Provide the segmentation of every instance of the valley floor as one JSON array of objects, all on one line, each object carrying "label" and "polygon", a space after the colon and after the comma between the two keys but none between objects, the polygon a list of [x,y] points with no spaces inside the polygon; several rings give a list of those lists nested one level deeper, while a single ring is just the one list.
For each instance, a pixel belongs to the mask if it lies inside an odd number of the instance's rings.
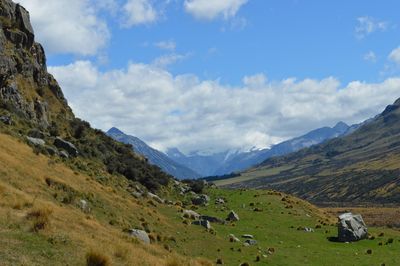
[{"label": "valley floor", "polygon": [[[173,205],[160,204],[148,199],[135,199],[126,189],[128,185],[127,180],[105,176],[101,178],[93,174],[68,167],[62,161],[35,154],[25,143],[7,135],[0,134],[0,265],[86,265],[86,254],[99,253],[109,261],[109,265],[214,265],[219,259],[226,265],[239,265],[245,262],[252,265],[400,265],[400,232],[374,223],[379,217],[393,211],[383,209],[375,218],[369,216],[367,210],[358,209],[354,211],[364,213],[367,223],[378,226],[369,228],[372,239],[349,244],[330,241],[337,235],[335,214],[342,210],[319,209],[306,202],[279,192],[255,190],[229,190],[210,188],[207,192],[211,199],[209,206],[197,207],[190,205],[190,193],[182,197],[169,190],[164,191],[163,197],[178,203]],[[234,210],[240,217],[240,221],[224,224],[212,224],[212,230],[207,230],[199,226],[191,225],[191,220],[182,217],[181,202],[186,209],[192,209],[201,214],[225,219],[230,210]],[[132,228],[147,229],[150,233],[152,244],[146,245],[128,236],[123,230]],[[258,243],[253,246],[244,246],[242,234],[251,234]],[[81,199],[87,200],[91,210],[86,212],[78,206]],[[240,242],[229,242],[230,233],[239,238]],[[223,198],[226,204],[215,204],[217,198]],[[312,228],[315,232],[305,232],[304,227]]]}]

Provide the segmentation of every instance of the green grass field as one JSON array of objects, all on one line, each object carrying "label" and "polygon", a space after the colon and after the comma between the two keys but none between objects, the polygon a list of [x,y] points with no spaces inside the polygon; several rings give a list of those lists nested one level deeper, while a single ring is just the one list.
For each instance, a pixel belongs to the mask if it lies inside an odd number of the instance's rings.
[{"label": "green grass field", "polygon": [[[375,236],[375,240],[365,240],[355,243],[344,243],[330,242],[328,238],[337,236],[337,230],[334,219],[316,208],[303,201],[290,197],[288,201],[282,201],[282,196],[273,194],[267,191],[235,191],[215,189],[210,191],[212,198],[210,206],[200,208],[196,211],[205,214],[225,218],[231,209],[236,211],[240,217],[240,221],[227,225],[212,224],[217,236],[204,234],[204,230],[192,225],[187,227],[186,234],[178,235],[176,249],[185,254],[192,256],[202,256],[215,261],[220,257],[226,265],[239,265],[239,263],[247,262],[251,265],[381,265],[400,265],[400,232],[394,230],[382,228],[370,228],[371,235]],[[239,237],[243,234],[252,234],[258,242],[257,246],[244,247],[242,243],[229,243],[229,233]],[[215,197],[222,197],[227,199],[226,209],[214,204]],[[315,229],[314,233],[307,233],[303,230],[298,230],[299,227],[310,227]],[[276,249],[272,255],[267,252],[268,248]],[[394,240],[392,244],[385,244],[390,238]],[[262,209],[262,212],[254,212],[254,208]],[[175,217],[176,222],[182,221],[180,217]],[[258,255],[262,261],[255,262]],[[174,213],[166,213],[167,216],[174,216]],[[316,229],[317,225],[321,225],[321,229]],[[367,254],[368,250],[372,250],[372,254]],[[290,210],[287,206],[293,206]]]}]

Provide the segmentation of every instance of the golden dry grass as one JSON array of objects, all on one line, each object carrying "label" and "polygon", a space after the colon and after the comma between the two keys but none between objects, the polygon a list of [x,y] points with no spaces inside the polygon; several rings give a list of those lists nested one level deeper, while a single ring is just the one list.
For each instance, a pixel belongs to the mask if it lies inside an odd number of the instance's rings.
[{"label": "golden dry grass", "polygon": [[[160,245],[144,245],[129,237],[122,229],[135,223],[136,219],[143,217],[163,223],[166,218],[133,198],[124,190],[117,187],[106,187],[96,182],[93,178],[73,171],[61,163],[49,162],[50,158],[40,155],[35,155],[30,147],[7,135],[0,134],[0,235],[0,245],[5,247],[0,253],[1,258],[8,256],[1,262],[5,265],[13,265],[15,261],[17,265],[39,265],[50,262],[44,257],[37,258],[34,250],[26,252],[22,247],[27,245],[25,238],[32,238],[39,241],[46,240],[44,244],[60,241],[64,243],[65,252],[53,256],[50,260],[53,265],[83,265],[86,260],[86,254],[92,250],[107,257],[112,265],[167,265],[171,257],[181,265],[205,265],[202,260],[191,260],[176,254],[172,254]],[[46,178],[51,178],[83,196],[90,197],[98,204],[98,208],[89,215],[80,210],[74,203],[64,204],[55,198],[56,190],[45,182]],[[120,226],[114,226],[109,223],[110,219],[115,219]],[[37,232],[38,236],[31,236],[30,228]]]}]

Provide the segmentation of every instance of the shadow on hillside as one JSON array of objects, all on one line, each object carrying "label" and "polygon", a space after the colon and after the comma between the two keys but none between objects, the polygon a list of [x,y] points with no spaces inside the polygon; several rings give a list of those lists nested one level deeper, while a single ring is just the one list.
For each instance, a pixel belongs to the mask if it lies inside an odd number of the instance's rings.
[{"label": "shadow on hillside", "polygon": [[338,238],[339,237],[331,236],[326,238],[329,240],[327,241],[334,242],[340,242]]}]

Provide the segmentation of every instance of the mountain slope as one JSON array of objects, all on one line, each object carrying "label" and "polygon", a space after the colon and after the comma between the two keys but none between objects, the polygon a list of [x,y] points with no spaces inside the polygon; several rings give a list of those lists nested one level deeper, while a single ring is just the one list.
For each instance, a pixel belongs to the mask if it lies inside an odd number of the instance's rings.
[{"label": "mountain slope", "polygon": [[218,168],[220,168],[223,163],[226,162],[227,157],[229,154],[229,152],[225,152],[217,153],[209,155],[203,155],[198,153],[194,153],[187,155],[183,154],[176,148],[171,148],[166,153],[171,159],[184,166],[200,174],[202,177],[207,176],[214,175]]},{"label": "mountain slope", "polygon": [[150,147],[144,142],[138,138],[133,136],[127,135],[118,129],[116,128],[111,128],[106,134],[116,140],[120,142],[132,145],[133,149],[136,153],[140,154],[148,159],[151,164],[156,165],[160,168],[167,173],[180,179],[193,179],[201,176],[192,170],[177,163],[171,159],[163,153]]},{"label": "mountain slope", "polygon": [[224,164],[217,170],[215,174],[220,175],[244,170],[251,167],[259,164],[265,160],[272,157],[281,156],[314,145],[318,144],[330,139],[345,135],[350,131],[358,127],[358,125],[354,125],[350,127],[346,124],[342,122],[338,122],[333,128],[325,127],[314,130],[302,136],[291,139],[275,145],[268,149],[254,151],[242,153],[239,153]]},{"label": "mountain slope", "polygon": [[34,146],[38,152],[58,157],[65,157],[68,164],[80,164],[80,168],[92,171],[92,175],[102,175],[107,173],[125,177],[134,181],[138,181],[154,191],[169,183],[172,178],[156,167],[149,165],[143,157],[133,152],[130,147],[119,143],[113,140],[100,131],[94,129],[86,122],[76,118],[63,95],[62,91],[57,82],[47,71],[45,54],[42,46],[35,42],[34,33],[29,18],[29,13],[23,7],[8,0],[1,0],[0,6],[0,127],[2,131],[20,138]]},{"label": "mountain slope", "polygon": [[230,187],[239,187],[274,188],[294,194],[314,202],[331,204],[336,202],[357,204],[366,202],[379,203],[400,203],[400,100],[399,98],[393,105],[389,105],[382,113],[349,135],[331,140],[322,144],[281,157],[269,159],[257,167],[244,172]]}]

